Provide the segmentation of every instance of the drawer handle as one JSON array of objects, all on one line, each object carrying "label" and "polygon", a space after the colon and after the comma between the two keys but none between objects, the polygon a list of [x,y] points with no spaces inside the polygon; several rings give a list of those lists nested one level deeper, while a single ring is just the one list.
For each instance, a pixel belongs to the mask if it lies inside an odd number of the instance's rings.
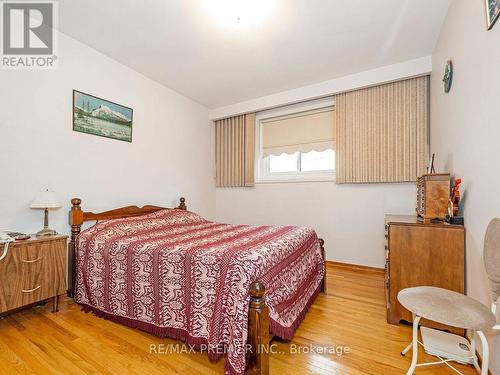
[{"label": "drawer handle", "polygon": [[38,257],[38,258],[31,260],[27,260],[23,259],[22,262],[25,263],[34,263],[39,261],[43,258],[42,257]]},{"label": "drawer handle", "polygon": [[40,285],[38,285],[38,286],[32,289],[25,290],[24,288],[22,291],[24,293],[29,293],[33,292],[37,290],[42,286]]}]

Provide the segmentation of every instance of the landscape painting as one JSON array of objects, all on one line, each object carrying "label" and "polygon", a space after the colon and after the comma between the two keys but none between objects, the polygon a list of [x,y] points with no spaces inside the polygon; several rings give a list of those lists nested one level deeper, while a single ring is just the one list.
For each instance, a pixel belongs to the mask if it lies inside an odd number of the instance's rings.
[{"label": "landscape painting", "polygon": [[500,15],[500,0],[486,0],[486,7],[487,15],[488,29],[491,29]]},{"label": "landscape painting", "polygon": [[133,109],[87,94],[73,90],[73,130],[89,134],[130,142],[132,141],[132,129]]}]

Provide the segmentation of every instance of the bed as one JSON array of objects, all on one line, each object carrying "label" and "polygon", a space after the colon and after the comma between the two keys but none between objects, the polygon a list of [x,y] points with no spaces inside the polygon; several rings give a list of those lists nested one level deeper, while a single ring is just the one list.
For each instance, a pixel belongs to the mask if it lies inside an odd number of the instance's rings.
[{"label": "bed", "polygon": [[[70,214],[71,235],[70,248],[70,296],[86,310],[104,318],[160,336],[182,340],[188,345],[208,352],[209,357],[214,360],[225,355],[225,374],[269,374],[268,350],[270,339],[273,335],[290,340],[317,294],[325,289],[324,244],[312,229],[289,226],[258,226],[223,224],[209,221],[188,210],[182,197],[179,206],[173,209],[155,206],[129,206],[101,213],[84,212],[81,208],[81,199],[73,198]],[[97,221],[94,225],[82,231],[82,224],[87,221]]]}]

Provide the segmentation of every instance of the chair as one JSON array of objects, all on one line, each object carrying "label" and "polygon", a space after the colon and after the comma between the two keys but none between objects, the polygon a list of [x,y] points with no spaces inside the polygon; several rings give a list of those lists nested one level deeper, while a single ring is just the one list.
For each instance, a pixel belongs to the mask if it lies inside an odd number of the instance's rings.
[{"label": "chair", "polygon": [[[483,331],[492,327],[497,328],[495,314],[497,305],[500,301],[500,219],[496,218],[489,223],[485,236],[484,249],[484,263],[491,287],[493,302],[491,306],[491,310],[473,298],[446,289],[424,286],[407,288],[399,292],[398,299],[402,306],[412,312],[414,317],[412,335],[412,342],[400,353],[404,355],[413,348],[411,365],[406,374],[412,375],[417,367],[444,363],[460,374],[462,374],[450,364],[451,360],[438,357],[441,361],[422,363],[417,363],[418,358],[418,344],[423,345],[418,339],[418,328],[420,319],[423,318],[443,324],[472,331],[471,347],[473,364],[481,375],[488,375],[489,351],[488,343]],[[481,368],[479,365],[477,357],[474,337],[476,333],[480,338],[483,350]]]}]

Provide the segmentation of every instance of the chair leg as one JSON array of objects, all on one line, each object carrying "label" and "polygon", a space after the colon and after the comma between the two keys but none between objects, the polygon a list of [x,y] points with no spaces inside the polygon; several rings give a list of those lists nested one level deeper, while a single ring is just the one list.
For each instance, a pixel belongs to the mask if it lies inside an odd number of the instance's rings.
[{"label": "chair leg", "polygon": [[[420,316],[416,315],[415,315],[413,323],[412,336],[412,343],[411,345],[413,350],[412,353],[412,360],[411,365],[407,372],[407,375],[412,375],[414,372],[417,366],[418,354],[418,334],[419,322],[421,318]],[[410,346],[409,346],[404,350],[407,351],[410,349]]]},{"label": "chair leg", "polygon": [[482,358],[481,375],[488,375],[489,365],[489,347],[488,342],[483,332],[481,331],[477,331],[477,333],[481,340],[482,348]]},{"label": "chair leg", "polygon": [[477,372],[480,373],[481,371],[481,369],[479,365],[478,360],[476,353],[476,346],[475,335],[475,331],[471,331],[470,341],[471,343],[471,352],[473,356],[473,364]]},{"label": "chair leg", "polygon": [[410,342],[410,343],[401,353],[402,356],[405,356],[412,347],[413,346],[413,342]]}]

